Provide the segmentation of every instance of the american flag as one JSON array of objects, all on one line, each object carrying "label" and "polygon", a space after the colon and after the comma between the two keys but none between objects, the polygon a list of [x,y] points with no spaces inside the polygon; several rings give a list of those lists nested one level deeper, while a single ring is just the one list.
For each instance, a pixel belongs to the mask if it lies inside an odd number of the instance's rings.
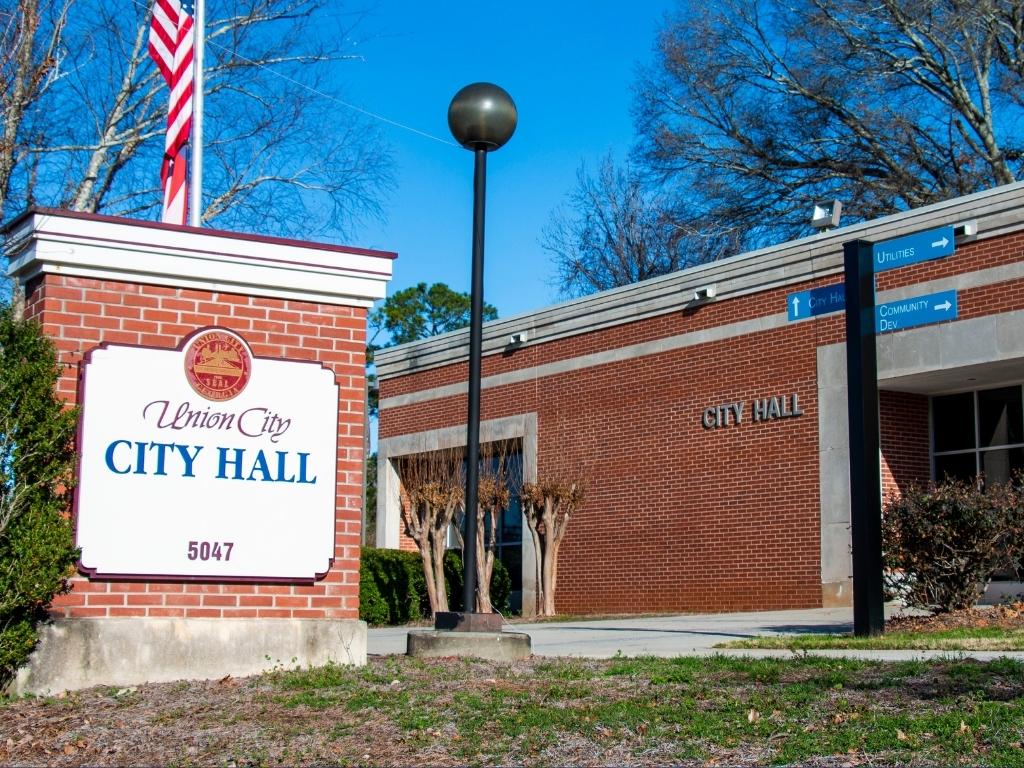
[{"label": "american flag", "polygon": [[161,172],[161,180],[164,192],[162,222],[185,224],[187,212],[186,158],[185,147],[188,143],[192,124],[192,104],[194,77],[193,68],[194,33],[193,24],[195,0],[155,0],[149,39],[149,51],[170,88],[165,149]]}]

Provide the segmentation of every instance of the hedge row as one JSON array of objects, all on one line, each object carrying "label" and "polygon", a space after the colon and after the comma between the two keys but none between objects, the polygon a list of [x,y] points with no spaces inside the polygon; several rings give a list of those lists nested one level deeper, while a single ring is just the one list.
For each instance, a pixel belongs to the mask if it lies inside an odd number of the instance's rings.
[{"label": "hedge row", "polygon": [[[400,625],[430,617],[430,609],[420,554],[416,552],[371,548],[362,548],[360,574],[360,618],[371,625]],[[448,551],[444,563],[450,611],[462,610],[462,563],[460,555],[454,551]],[[500,561],[495,561],[491,582],[491,593],[494,606],[501,613],[507,612],[511,583],[507,570]]]}]

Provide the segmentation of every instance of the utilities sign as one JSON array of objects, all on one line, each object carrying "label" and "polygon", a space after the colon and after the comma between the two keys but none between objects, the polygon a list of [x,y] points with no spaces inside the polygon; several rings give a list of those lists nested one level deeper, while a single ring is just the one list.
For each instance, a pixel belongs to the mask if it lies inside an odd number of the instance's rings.
[{"label": "utilities sign", "polygon": [[200,578],[206,580],[314,580],[327,574],[335,551],[338,391],[333,372],[320,364],[253,357],[244,338],[224,329],[210,327],[190,336],[179,350],[109,345],[92,350],[84,367],[82,414],[79,435],[79,482],[76,492],[76,545],[81,548],[81,570],[99,577]]},{"label": "utilities sign", "polygon": [[875,273],[933,259],[945,257],[953,254],[955,250],[954,226],[949,225],[878,243],[873,246],[873,266]]},{"label": "utilities sign", "polygon": [[879,333],[898,330],[958,318],[957,293],[954,289],[938,293],[908,298],[876,306],[876,332]]}]

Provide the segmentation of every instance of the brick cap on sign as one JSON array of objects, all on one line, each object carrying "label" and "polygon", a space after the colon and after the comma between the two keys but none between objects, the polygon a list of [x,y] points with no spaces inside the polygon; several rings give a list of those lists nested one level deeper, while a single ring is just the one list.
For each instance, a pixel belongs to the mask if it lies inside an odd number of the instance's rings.
[{"label": "brick cap on sign", "polygon": [[42,273],[127,282],[347,306],[368,306],[385,297],[386,285],[392,275],[394,253],[288,239],[268,237],[45,208],[32,208],[4,227],[8,274],[22,285]]}]

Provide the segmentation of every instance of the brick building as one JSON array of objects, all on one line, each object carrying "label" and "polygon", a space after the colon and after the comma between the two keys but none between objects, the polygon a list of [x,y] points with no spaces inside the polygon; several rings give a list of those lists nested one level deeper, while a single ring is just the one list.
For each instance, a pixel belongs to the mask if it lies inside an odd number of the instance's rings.
[{"label": "brick building", "polygon": [[[844,313],[827,304],[831,287],[843,282],[843,243],[857,238],[879,243],[944,226],[956,227],[955,254],[877,273],[877,305],[954,290],[956,319],[878,334],[877,338],[884,491],[947,473],[1001,479],[1024,465],[1024,185],[1015,184],[734,257],[484,325],[481,441],[511,440],[518,449],[523,478],[584,476],[590,485],[587,501],[570,526],[560,559],[557,605],[564,612],[702,611],[809,607],[850,602],[849,484]],[[468,331],[460,331],[377,353],[380,383],[378,544],[390,547],[409,546],[400,528],[396,458],[465,443]],[[502,524],[503,552],[526,614],[534,600],[534,556],[515,508]],[[813,289],[819,314],[807,315],[791,303]]]}]

